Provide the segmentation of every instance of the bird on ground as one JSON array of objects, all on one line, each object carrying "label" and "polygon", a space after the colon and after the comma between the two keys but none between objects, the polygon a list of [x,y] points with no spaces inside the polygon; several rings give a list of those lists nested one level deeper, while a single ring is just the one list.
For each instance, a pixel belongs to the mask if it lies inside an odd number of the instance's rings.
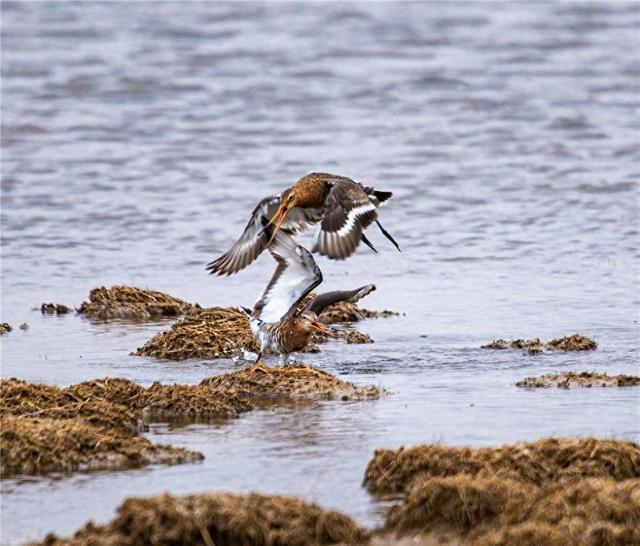
[{"label": "bird on ground", "polygon": [[274,228],[267,225],[265,231],[272,241],[268,249],[277,262],[277,267],[265,290],[252,309],[242,308],[249,317],[250,327],[260,346],[256,364],[267,350],[280,355],[282,363],[286,364],[292,354],[305,348],[313,331],[332,336],[333,331],[317,319],[324,309],[330,305],[341,301],[356,302],[376,289],[374,284],[366,285],[351,291],[333,291],[316,296],[305,306],[301,307],[302,300],[322,282],[322,274],[310,252],[298,244],[285,232],[273,233]]},{"label": "bird on ground", "polygon": [[[365,186],[346,177],[324,173],[313,173],[303,177],[279,195],[266,197],[257,204],[242,235],[229,251],[207,265],[206,269],[219,275],[229,275],[239,272],[255,260],[270,244],[273,239],[281,230],[290,236],[305,230],[314,224],[319,224],[315,234],[312,251],[336,260],[342,260],[352,255],[362,240],[372,251],[378,252],[364,234],[364,230],[374,222],[399,251],[399,246],[390,234],[383,228],[378,219],[377,210],[381,205],[392,197],[392,193]],[[267,234],[267,226],[275,226],[270,235]]]}]

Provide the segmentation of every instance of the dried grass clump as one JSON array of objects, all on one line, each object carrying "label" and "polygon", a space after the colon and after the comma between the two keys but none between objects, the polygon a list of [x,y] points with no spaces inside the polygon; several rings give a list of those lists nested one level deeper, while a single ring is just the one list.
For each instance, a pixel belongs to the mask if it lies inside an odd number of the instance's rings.
[{"label": "dried grass clump", "polygon": [[12,327],[7,323],[0,323],[0,335],[3,335],[12,331]]},{"label": "dried grass clump", "polygon": [[122,285],[109,288],[102,287],[93,289],[90,294],[88,302],[83,302],[78,310],[78,312],[90,318],[99,320],[122,319],[142,320],[165,317],[177,316],[185,313],[198,306],[189,303],[161,292]]},{"label": "dried grass clump", "polygon": [[497,476],[503,479],[511,479],[539,485],[547,481],[573,477],[610,477],[617,480],[640,478],[640,447],[633,442],[590,438],[547,438],[532,442],[525,442],[493,448],[450,447],[441,445],[421,445],[407,449],[390,450],[386,449],[376,450],[365,472],[364,483],[373,493],[388,493],[406,491],[418,476],[429,477],[446,477],[461,474],[482,477]]},{"label": "dried grass clump", "polygon": [[552,351],[580,351],[595,350],[597,347],[597,342],[585,336],[578,334],[555,339],[548,342],[541,342],[539,338],[534,338],[526,340],[520,339],[510,341],[506,341],[501,339],[492,341],[491,343],[481,346],[481,348],[490,349],[506,349],[510,348],[526,350],[529,354],[537,354],[545,350]]},{"label": "dried grass clump", "polygon": [[36,474],[52,472],[69,472],[79,470],[96,470],[130,468],[159,463],[173,464],[203,459],[202,454],[170,446],[156,445],[141,437],[124,435],[115,429],[110,430],[93,426],[82,420],[7,416],[1,417],[0,438],[0,476],[5,477],[20,474]]},{"label": "dried grass clump", "polygon": [[134,353],[140,356],[151,356],[159,358],[175,360],[183,360],[189,358],[228,358],[241,355],[245,349],[251,351],[256,352],[260,349],[250,329],[248,318],[244,313],[234,308],[213,307],[201,310],[195,310],[190,313],[181,321],[173,325],[170,330],[157,334]]},{"label": "dried grass clump", "polygon": [[320,369],[303,365],[271,366],[261,363],[254,365],[235,372],[221,375],[203,380],[201,385],[205,385],[215,391],[222,391],[229,394],[234,393],[246,397],[278,398],[279,397],[290,398],[357,399],[376,397],[384,392],[381,388],[373,386],[359,387],[343,381]]},{"label": "dried grass clump", "polygon": [[359,543],[366,539],[367,533],[349,517],[334,511],[326,510],[297,498],[273,495],[269,496],[253,493],[243,496],[226,493],[203,493],[181,497],[176,497],[166,494],[148,498],[128,498],[118,507],[115,519],[105,526],[96,526],[90,523],[69,539],[62,539],[49,535],[43,543],[49,546],[60,545],[80,545],[91,544],[95,546],[117,545],[121,546],[156,545],[274,546],[304,546]]},{"label": "dried grass clump", "polygon": [[399,315],[399,313],[390,310],[376,311],[360,308],[357,304],[346,302],[339,302],[326,308],[318,318],[324,323],[329,324],[351,322],[355,322],[371,318],[386,318]]},{"label": "dried grass clump", "polygon": [[550,374],[534,377],[528,377],[517,382],[515,386],[527,388],[544,388],[555,387],[564,389],[579,387],[587,388],[596,387],[621,387],[636,386],[640,385],[640,377],[622,374],[611,376],[606,373],[590,372],[573,372],[569,371],[556,374]]}]

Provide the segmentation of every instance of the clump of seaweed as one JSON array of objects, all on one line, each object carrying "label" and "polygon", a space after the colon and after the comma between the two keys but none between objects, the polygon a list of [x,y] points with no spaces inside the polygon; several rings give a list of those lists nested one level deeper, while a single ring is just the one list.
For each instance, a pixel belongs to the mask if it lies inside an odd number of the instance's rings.
[{"label": "clump of seaweed", "polygon": [[554,387],[566,389],[580,387],[584,388],[599,387],[621,387],[636,386],[640,385],[640,377],[636,376],[620,374],[611,376],[606,373],[590,372],[575,372],[569,371],[556,374],[550,374],[534,377],[528,377],[517,382],[515,386],[526,388],[547,388]]},{"label": "clump of seaweed", "polygon": [[262,362],[238,371],[205,379],[200,385],[205,385],[214,391],[222,391],[226,393],[236,393],[243,397],[255,397],[270,398],[284,397],[294,399],[298,398],[349,399],[361,399],[377,397],[384,392],[381,388],[373,386],[359,387],[339,379],[325,371],[309,366],[303,365],[269,366]]},{"label": "clump of seaweed", "polygon": [[[212,359],[217,358],[230,358],[244,355],[244,351],[258,352],[259,346],[251,331],[248,318],[245,313],[235,308],[226,308],[214,307],[192,311],[182,320],[175,324],[167,331],[158,333],[134,353],[139,356],[149,356],[172,360],[182,360],[190,358]],[[368,343],[373,342],[368,335],[352,329],[344,328],[336,331],[334,337],[350,343]],[[317,344],[332,339],[328,336],[314,333],[304,352],[318,352]]]},{"label": "clump of seaweed", "polygon": [[13,328],[7,323],[6,322],[4,323],[0,323],[0,335],[3,335],[8,333],[12,331]]},{"label": "clump of seaweed", "polygon": [[147,290],[129,286],[122,285],[109,288],[102,287],[93,289],[90,294],[89,301],[82,302],[78,312],[90,318],[100,320],[121,319],[144,320],[156,318],[179,316],[199,306],[184,301],[159,291]]},{"label": "clump of seaweed", "polygon": [[55,314],[59,315],[64,314],[68,314],[72,310],[65,305],[61,304],[47,303],[43,303],[41,306],[41,314]]},{"label": "clump of seaweed", "polygon": [[37,417],[3,416],[1,420],[0,435],[0,476],[4,477],[20,474],[36,474],[52,472],[63,472],[131,468],[151,464],[174,464],[202,460],[202,454],[181,448],[154,444],[145,438],[137,436],[125,435],[116,429],[109,429],[93,426],[84,420]]},{"label": "clump of seaweed", "polygon": [[273,546],[277,545],[302,546],[362,543],[369,534],[347,516],[292,497],[251,493],[247,495],[235,495],[227,493],[203,493],[180,497],[165,494],[149,498],[128,498],[118,507],[116,516],[108,525],[98,526],[90,523],[69,539],[62,539],[50,534],[42,544],[52,546],[92,544],[96,546],[108,545],[135,546],[147,544],[199,544],[221,546]]},{"label": "clump of seaweed", "polygon": [[399,313],[389,310],[377,311],[361,308],[356,304],[348,302],[338,302],[326,308],[319,317],[320,321],[327,324],[355,322],[371,318],[386,318],[399,315]]},{"label": "clump of seaweed", "polygon": [[493,448],[450,447],[437,444],[420,445],[407,449],[401,448],[397,450],[382,449],[376,451],[365,472],[364,483],[373,493],[405,492],[417,477],[446,477],[461,474],[480,477],[497,476],[502,479],[511,479],[539,485],[546,481],[552,481],[572,477],[597,477],[606,476],[619,480],[640,478],[640,447],[633,442],[590,438],[547,438],[532,442],[524,442]]},{"label": "clump of seaweed", "polygon": [[585,336],[577,334],[554,339],[548,342],[543,342],[538,338],[534,338],[526,340],[522,339],[518,339],[510,341],[506,341],[502,339],[492,341],[491,343],[481,346],[481,348],[488,349],[520,349],[524,350],[530,354],[537,354],[545,350],[550,351],[582,351],[595,350],[597,347],[597,342]]},{"label": "clump of seaweed", "polygon": [[155,383],[145,388],[129,380],[120,378],[106,378],[89,381],[63,388],[55,386],[34,384],[15,379],[0,381],[0,423],[2,427],[2,475],[110,468],[138,466],[153,463],[173,463],[200,459],[202,455],[169,446],[157,446],[136,434],[145,427],[145,421],[175,418],[190,420],[228,419],[257,408],[274,399],[293,401],[301,399],[362,399],[380,396],[382,389],[375,387],[358,387],[340,380],[328,373],[308,366],[275,367],[259,364],[238,371],[207,379],[196,385],[163,385]]},{"label": "clump of seaweed", "polygon": [[241,355],[245,349],[251,351],[256,352],[260,349],[250,329],[247,316],[240,310],[233,308],[226,308],[214,307],[206,309],[192,311],[181,321],[173,325],[170,330],[157,334],[136,351],[136,355],[154,357],[173,360],[181,360],[189,358],[228,358]]},{"label": "clump of seaweed", "polygon": [[545,544],[558,545],[583,545],[634,544],[640,540],[640,480],[617,481],[613,479],[593,478],[544,482],[541,486],[492,476],[483,478],[461,474],[448,477],[431,477],[417,480],[401,504],[395,506],[388,513],[386,528],[398,531],[430,531],[437,527],[455,530],[470,543],[481,545]]}]

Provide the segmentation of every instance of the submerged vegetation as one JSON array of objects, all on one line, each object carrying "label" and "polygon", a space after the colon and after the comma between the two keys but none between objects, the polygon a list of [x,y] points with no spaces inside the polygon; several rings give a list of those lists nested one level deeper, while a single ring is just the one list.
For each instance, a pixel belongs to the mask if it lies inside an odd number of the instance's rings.
[{"label": "submerged vegetation", "polygon": [[481,347],[485,349],[521,349],[526,351],[530,354],[537,354],[543,351],[584,351],[595,350],[597,347],[597,342],[587,337],[580,334],[574,334],[572,335],[554,339],[547,342],[543,342],[538,338],[534,338],[526,340],[522,339],[507,341],[501,339],[492,341],[492,342]]},{"label": "submerged vegetation", "polygon": [[90,293],[89,300],[82,303],[77,312],[89,318],[100,320],[121,319],[142,320],[166,317],[179,316],[199,306],[184,301],[159,291],[142,289],[123,285],[108,288],[102,287],[93,289]]},{"label": "submerged vegetation", "polygon": [[127,379],[111,378],[89,381],[63,388],[29,383],[14,379],[0,381],[0,412],[2,443],[0,450],[2,476],[95,469],[129,468],[154,463],[177,463],[203,459],[201,454],[169,446],[158,446],[137,434],[145,428],[145,421],[177,418],[193,420],[234,418],[244,412],[263,406],[266,400],[327,399],[364,399],[378,396],[382,391],[375,387],[358,387],[340,380],[328,373],[308,366],[273,367],[259,364],[238,371],[203,380],[199,385],[162,385],[158,383],[143,387]]},{"label": "submerged vegetation", "polygon": [[636,386],[640,385],[640,377],[636,376],[620,374],[611,376],[606,373],[590,372],[575,372],[569,371],[556,374],[550,374],[534,377],[528,377],[517,382],[515,386],[527,388],[544,388],[555,387],[564,389],[579,387],[587,388],[596,387],[621,387]]}]

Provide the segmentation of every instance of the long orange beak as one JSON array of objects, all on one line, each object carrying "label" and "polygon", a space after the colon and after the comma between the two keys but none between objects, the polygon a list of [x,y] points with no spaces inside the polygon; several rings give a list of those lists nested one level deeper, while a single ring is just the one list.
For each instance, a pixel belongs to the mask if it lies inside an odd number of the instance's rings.
[{"label": "long orange beak", "polygon": [[285,204],[281,204],[276,212],[267,225],[267,226],[271,225],[277,217],[276,225],[268,244],[270,244],[279,230],[282,224],[285,220],[290,210]]},{"label": "long orange beak", "polygon": [[328,328],[327,326],[322,323],[317,321],[313,321],[311,324],[311,328],[320,333],[327,335],[331,337],[335,337],[335,334],[332,329]]}]

